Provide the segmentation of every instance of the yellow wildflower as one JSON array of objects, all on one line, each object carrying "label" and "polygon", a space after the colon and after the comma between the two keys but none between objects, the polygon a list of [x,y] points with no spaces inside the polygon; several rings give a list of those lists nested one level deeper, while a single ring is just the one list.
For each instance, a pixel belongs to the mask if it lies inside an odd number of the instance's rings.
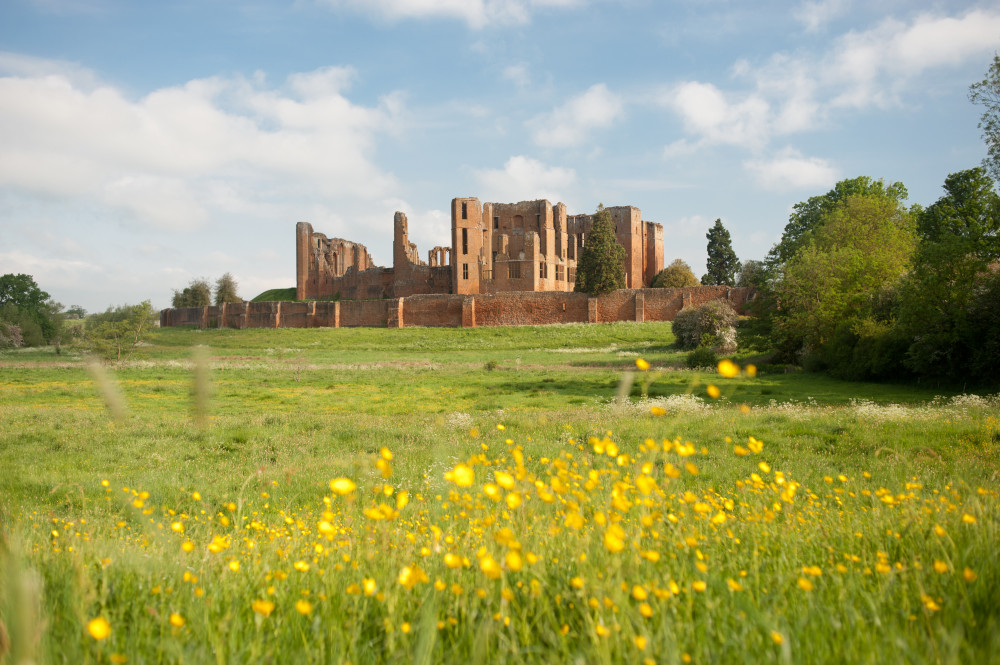
[{"label": "yellow wildflower", "polygon": [[272,613],[275,608],[275,602],[268,600],[255,599],[251,604],[252,610],[256,613],[266,618]]},{"label": "yellow wildflower", "polygon": [[738,376],[740,372],[739,366],[730,360],[726,359],[719,361],[717,368],[720,375],[727,378],[734,378]]},{"label": "yellow wildflower", "polygon": [[357,486],[350,478],[341,477],[330,481],[330,487],[331,491],[340,496],[345,496],[354,492]]},{"label": "yellow wildflower", "polygon": [[108,621],[102,617],[97,617],[97,618],[90,620],[87,625],[87,629],[92,638],[98,641],[101,641],[107,638],[111,632],[111,627]]}]

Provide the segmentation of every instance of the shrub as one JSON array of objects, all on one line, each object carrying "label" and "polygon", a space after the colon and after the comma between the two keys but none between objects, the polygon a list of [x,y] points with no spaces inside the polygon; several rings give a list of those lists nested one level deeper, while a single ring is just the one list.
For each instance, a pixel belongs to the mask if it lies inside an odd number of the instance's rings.
[{"label": "shrub", "polygon": [[85,327],[85,343],[88,348],[106,359],[119,361],[129,359],[146,334],[156,323],[156,315],[148,300],[136,305],[125,305],[109,309],[105,312],[92,315],[87,319]]},{"label": "shrub", "polygon": [[19,326],[15,324],[0,321],[0,349],[15,348],[20,348],[23,344],[23,340],[21,330]]},{"label": "shrub", "polygon": [[712,347],[718,353],[731,353],[737,349],[736,325],[739,316],[727,302],[720,300],[712,300],[698,307],[685,308],[675,316],[672,328],[678,344],[681,348],[693,348],[704,345]]},{"label": "shrub", "polygon": [[674,260],[671,264],[659,272],[654,278],[651,284],[652,288],[679,288],[699,286],[700,283],[693,273],[689,265],[679,258]]},{"label": "shrub", "polygon": [[699,345],[701,339],[700,326],[700,313],[699,308],[689,307],[681,310],[676,316],[672,324],[672,329],[675,336],[677,345],[682,348],[694,348]]},{"label": "shrub", "polygon": [[699,346],[688,354],[686,358],[686,364],[692,368],[708,367],[715,368],[718,361],[717,355],[713,348],[707,345],[705,346]]}]

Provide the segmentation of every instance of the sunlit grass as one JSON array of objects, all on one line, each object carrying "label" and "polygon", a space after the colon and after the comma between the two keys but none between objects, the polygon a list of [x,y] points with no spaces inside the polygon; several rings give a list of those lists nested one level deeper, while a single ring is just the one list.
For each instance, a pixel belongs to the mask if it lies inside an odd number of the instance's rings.
[{"label": "sunlit grass", "polygon": [[[346,348],[306,348],[340,331],[270,331],[282,357],[227,358],[231,331],[169,331],[140,363],[110,370],[127,403],[123,418],[110,419],[98,384],[73,360],[58,368],[6,366],[1,378],[0,497],[6,572],[0,576],[0,613],[13,637],[11,656],[45,662],[773,662],[991,662],[997,653],[1000,586],[996,563],[1000,422],[997,398],[945,397],[890,386],[879,388],[797,377],[669,370],[671,351],[620,354],[620,335],[640,349],[642,326],[608,326],[605,338],[587,328],[577,353],[538,351],[528,364],[518,335],[499,336],[496,370],[469,359],[491,339],[466,330],[435,338],[428,351],[387,349],[380,333],[354,338],[372,358],[358,362]],[[210,377],[199,386],[186,346],[208,339]],[[629,399],[614,399],[625,371],[635,373]],[[566,358],[593,355],[586,366],[567,365]],[[408,332],[402,346],[423,346],[419,335]]]}]

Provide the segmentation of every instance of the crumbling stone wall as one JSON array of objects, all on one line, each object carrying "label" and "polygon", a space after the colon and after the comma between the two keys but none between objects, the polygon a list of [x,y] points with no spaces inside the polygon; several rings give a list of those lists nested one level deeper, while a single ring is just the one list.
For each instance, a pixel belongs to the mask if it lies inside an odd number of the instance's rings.
[{"label": "crumbling stone wall", "polygon": [[300,221],[296,226],[296,245],[297,299],[320,298],[334,294],[334,281],[353,271],[357,273],[375,269],[375,265],[364,245],[338,238],[328,238],[323,234],[314,232],[310,223]]},{"label": "crumbling stone wall", "polygon": [[[409,241],[407,216],[400,211],[394,215],[393,268],[377,268],[363,245],[313,232],[312,226],[304,221],[296,225],[296,299],[355,299],[404,297],[420,294],[484,294],[516,291],[539,292],[568,292],[574,289],[577,262],[593,223],[592,215],[568,215],[565,204],[539,200],[514,203],[481,203],[476,197],[454,198],[451,205],[452,246],[431,248],[426,262],[420,259],[417,246]],[[642,220],[640,210],[630,205],[607,208],[616,227],[616,237],[626,251],[625,274],[627,288],[649,287],[654,276],[663,268],[663,226]]]}]

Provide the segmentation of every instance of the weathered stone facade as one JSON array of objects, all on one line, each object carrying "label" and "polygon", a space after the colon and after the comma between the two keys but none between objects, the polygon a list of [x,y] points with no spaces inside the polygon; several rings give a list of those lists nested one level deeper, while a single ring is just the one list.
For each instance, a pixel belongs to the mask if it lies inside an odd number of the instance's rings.
[{"label": "weathered stone facade", "polygon": [[[452,246],[431,249],[426,263],[420,259],[416,244],[409,242],[406,215],[398,211],[394,217],[393,268],[375,268],[364,246],[313,232],[312,225],[301,221],[296,228],[297,266],[297,299],[341,298],[346,299],[397,298],[420,294],[484,294],[510,292],[573,291],[577,261],[593,224],[593,215],[567,215],[565,204],[539,200],[508,204],[482,203],[475,197],[453,199],[451,207]],[[664,264],[662,225],[642,220],[639,209],[631,206],[609,207],[618,240],[626,250],[624,269],[627,288],[647,288]]]}]

